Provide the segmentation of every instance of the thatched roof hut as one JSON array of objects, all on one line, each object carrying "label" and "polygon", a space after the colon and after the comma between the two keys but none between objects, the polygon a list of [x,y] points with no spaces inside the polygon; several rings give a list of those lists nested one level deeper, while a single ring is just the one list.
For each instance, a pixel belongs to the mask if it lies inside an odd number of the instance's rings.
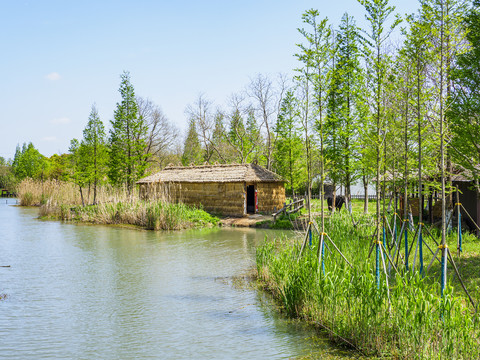
[{"label": "thatched roof hut", "polygon": [[137,182],[140,186],[140,193],[142,197],[147,198],[161,197],[173,202],[181,201],[188,204],[201,205],[205,210],[220,214],[241,216],[249,213],[262,212],[266,213],[275,211],[283,206],[285,198],[284,180],[278,175],[255,164],[229,164],[227,165],[178,166],[169,166],[157,173],[142,179]]}]

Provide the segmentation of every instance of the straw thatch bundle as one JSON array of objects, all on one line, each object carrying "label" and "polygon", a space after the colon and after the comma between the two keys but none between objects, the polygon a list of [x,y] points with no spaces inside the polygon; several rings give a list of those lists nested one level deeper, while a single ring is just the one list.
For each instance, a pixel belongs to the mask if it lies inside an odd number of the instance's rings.
[{"label": "straw thatch bundle", "polygon": [[183,167],[179,166],[169,166],[157,173],[137,181],[140,187],[140,195],[145,198],[159,197],[175,202],[181,202],[193,205],[202,206],[205,210],[226,215],[243,215],[245,211],[247,185],[256,185],[259,212],[269,212],[282,207],[285,200],[284,180],[276,174],[255,164],[230,164],[228,165],[208,165]]}]

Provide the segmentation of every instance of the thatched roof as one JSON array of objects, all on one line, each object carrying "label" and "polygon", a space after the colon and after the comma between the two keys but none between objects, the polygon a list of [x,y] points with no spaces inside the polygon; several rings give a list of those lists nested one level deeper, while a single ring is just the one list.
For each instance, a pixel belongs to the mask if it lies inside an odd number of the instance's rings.
[{"label": "thatched roof", "polygon": [[169,166],[157,173],[139,180],[136,184],[142,184],[160,182],[188,182],[192,183],[215,182],[220,182],[224,183],[231,182],[285,182],[280,176],[273,172],[254,164],[229,164],[227,165],[213,165],[191,166]]}]

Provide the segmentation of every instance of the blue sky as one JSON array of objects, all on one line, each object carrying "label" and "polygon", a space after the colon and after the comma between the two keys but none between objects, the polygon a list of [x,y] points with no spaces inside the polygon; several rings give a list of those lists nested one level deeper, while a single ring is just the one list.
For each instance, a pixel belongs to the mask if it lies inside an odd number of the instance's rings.
[{"label": "blue sky", "polygon": [[[241,90],[257,74],[291,73],[297,64],[293,55],[296,51],[295,44],[302,41],[296,29],[302,26],[301,15],[307,9],[316,8],[336,26],[345,11],[355,17],[359,25],[365,24],[363,7],[355,0],[316,1],[300,0],[293,1],[253,0],[195,1],[191,0],[79,1],[22,1],[0,0],[2,19],[0,23],[0,41],[2,52],[0,59],[2,108],[0,112],[0,156],[12,158],[17,144],[31,141],[45,156],[67,152],[71,138],[81,138],[92,104],[96,103],[101,118],[108,129],[116,104],[120,99],[118,91],[121,72],[128,70],[137,95],[149,98],[161,107],[166,116],[182,130],[186,127],[185,107],[192,102],[202,93],[218,105],[223,105],[230,94]],[[417,0],[390,0],[400,14],[415,12],[418,6]]]}]

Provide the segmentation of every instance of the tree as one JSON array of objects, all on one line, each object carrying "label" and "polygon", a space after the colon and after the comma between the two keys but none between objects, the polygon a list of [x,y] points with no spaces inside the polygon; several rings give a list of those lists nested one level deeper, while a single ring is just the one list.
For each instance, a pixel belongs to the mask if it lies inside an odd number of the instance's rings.
[{"label": "tree", "polygon": [[255,111],[255,114],[248,114],[254,116],[256,115],[262,119],[262,125],[265,126],[266,136],[265,156],[267,169],[271,171],[272,155],[275,141],[274,137],[274,133],[272,130],[271,122],[277,108],[277,102],[278,100],[273,87],[272,82],[268,77],[260,74],[258,74],[251,82],[248,89],[248,93],[254,100],[253,110]]},{"label": "tree", "polygon": [[14,176],[11,164],[11,160],[6,161],[4,157],[0,157],[0,189],[6,189],[13,190],[15,186],[16,182],[15,176]]},{"label": "tree", "polygon": [[442,273],[441,286],[442,296],[446,283],[447,258],[446,237],[446,216],[447,206],[446,195],[447,167],[450,162],[447,141],[449,134],[449,123],[445,115],[452,90],[449,74],[454,62],[456,53],[461,51],[464,34],[461,30],[461,22],[465,9],[465,2],[456,0],[423,0],[421,4],[420,21],[428,30],[428,40],[432,56],[431,60],[430,80],[434,86],[437,104],[430,110],[432,114],[439,141],[440,158],[439,165],[441,183],[442,213]]},{"label": "tree", "polygon": [[[376,207],[377,259],[379,255],[380,229],[381,220],[380,205],[380,176],[382,154],[381,152],[382,136],[382,132],[385,128],[385,116],[382,98],[386,82],[386,78],[388,63],[388,58],[385,56],[383,47],[384,43],[396,26],[401,22],[398,16],[389,27],[386,27],[387,20],[396,8],[388,5],[388,0],[359,0],[367,12],[366,19],[370,24],[370,32],[366,34],[366,40],[370,48],[367,60],[369,67],[371,80],[371,91],[373,99],[371,109],[371,113],[375,123],[375,138],[374,142],[376,161],[376,192],[377,196]],[[379,278],[377,280],[379,285]]]},{"label": "tree", "polygon": [[229,148],[224,121],[225,116],[222,111],[218,110],[217,111],[214,117],[214,128],[212,134],[212,140],[211,144],[213,151],[211,160],[215,162],[227,163],[229,156],[228,152]]},{"label": "tree", "polygon": [[47,176],[48,178],[63,181],[69,181],[70,179],[69,168],[69,164],[70,160],[69,158],[70,154],[53,154],[48,160],[49,164]]},{"label": "tree", "polygon": [[465,20],[465,24],[467,31],[466,37],[471,45],[470,51],[458,56],[455,66],[451,71],[451,78],[453,82],[453,90],[451,96],[453,100],[451,108],[448,114],[451,121],[453,156],[456,162],[472,172],[476,182],[478,191],[479,172],[478,165],[480,162],[480,145],[478,139],[480,139],[480,0],[475,0],[472,7]]},{"label": "tree", "polygon": [[355,23],[354,19],[345,13],[342,18],[338,33],[337,32],[338,61],[336,69],[336,79],[338,83],[339,109],[338,115],[339,119],[338,128],[338,139],[342,164],[341,179],[345,186],[345,195],[350,204],[351,196],[351,184],[355,181],[358,165],[355,165],[359,155],[359,137],[356,129],[360,126],[361,110],[364,105],[364,98],[362,94],[362,84],[364,75],[360,65],[361,50],[360,47],[360,35]]},{"label": "tree", "polygon": [[294,194],[296,189],[303,185],[306,177],[305,170],[305,163],[303,155],[303,143],[300,131],[298,106],[294,95],[292,91],[287,91],[286,95],[282,102],[275,126],[276,139],[274,157],[274,168],[277,173],[287,180],[287,189]]},{"label": "tree", "polygon": [[82,161],[85,165],[85,176],[88,183],[93,185],[93,203],[96,204],[97,192],[97,188],[99,184],[103,183],[107,172],[108,152],[106,144],[106,136],[104,126],[98,115],[98,112],[95,105],[93,105],[89,117],[88,122],[83,132],[82,150],[80,155],[83,157]]},{"label": "tree", "polygon": [[122,98],[121,102],[117,104],[114,114],[114,118],[111,122],[111,127],[109,141],[109,177],[111,182],[115,185],[125,185],[129,193],[132,191],[135,181],[145,174],[146,169],[148,165],[146,159],[150,155],[147,151],[147,144],[146,140],[147,126],[143,117],[139,116],[137,103],[135,97],[134,89],[130,81],[130,73],[124,72],[121,76],[121,82],[119,90]]},{"label": "tree", "polygon": [[45,171],[48,167],[48,163],[46,159],[34,146],[31,142],[27,144],[24,143],[21,149],[17,144],[16,152],[13,160],[12,167],[13,172],[18,180],[22,180],[28,177],[31,178],[41,178],[43,179]]},{"label": "tree", "polygon": [[214,122],[210,110],[211,102],[205,98],[203,94],[200,94],[194,104],[188,105],[185,111],[190,119],[194,119],[197,130],[198,138],[202,142],[204,153],[203,157],[205,162],[210,163],[211,158],[214,152],[214,145],[212,139],[212,133]]},{"label": "tree", "polygon": [[[304,23],[310,26],[312,33],[302,28],[299,31],[307,41],[306,45],[299,45],[301,52],[297,57],[304,63],[306,67],[311,67],[311,73],[307,72],[306,80],[312,82],[317,115],[316,127],[320,143],[320,190],[321,212],[321,232],[324,233],[324,181],[325,177],[324,148],[324,114],[325,98],[327,87],[327,76],[330,47],[329,40],[331,30],[327,23],[327,18],[318,21],[319,14],[318,10],[310,9],[301,16]],[[311,190],[311,170],[310,161],[307,163],[308,183],[308,189],[309,206],[310,208]],[[309,148],[309,140],[307,128],[308,115],[305,119],[305,129],[307,148]],[[309,207],[309,222],[311,212]]]},{"label": "tree", "polygon": [[71,155],[70,158],[71,165],[70,166],[72,172],[71,177],[72,181],[79,187],[80,197],[81,195],[82,206],[85,206],[85,202],[83,190],[85,186],[88,182],[88,173],[87,169],[85,149],[84,145],[74,138],[70,143],[69,151]]},{"label": "tree", "polygon": [[199,165],[203,163],[203,153],[197,132],[195,119],[191,117],[189,125],[187,136],[185,140],[183,153],[182,158],[182,163],[184,166],[191,165]]},{"label": "tree", "polygon": [[179,130],[174,124],[170,122],[163,112],[160,107],[148,99],[137,97],[136,99],[139,115],[145,122],[148,129],[145,140],[146,140],[146,147],[145,154],[147,154],[145,161],[149,162],[150,166],[155,166],[159,168],[163,168],[170,162],[175,162],[176,156],[174,154],[174,147],[177,145],[179,137]]},{"label": "tree", "polygon": [[[228,118],[229,122],[228,131],[226,138],[232,151],[231,160],[238,163],[245,163],[252,159],[252,155],[260,146],[260,132],[256,123],[253,110],[250,106],[244,106],[245,99],[242,94],[233,94],[230,99],[230,103],[231,109]],[[247,129],[245,126],[244,117],[247,116]]]}]

